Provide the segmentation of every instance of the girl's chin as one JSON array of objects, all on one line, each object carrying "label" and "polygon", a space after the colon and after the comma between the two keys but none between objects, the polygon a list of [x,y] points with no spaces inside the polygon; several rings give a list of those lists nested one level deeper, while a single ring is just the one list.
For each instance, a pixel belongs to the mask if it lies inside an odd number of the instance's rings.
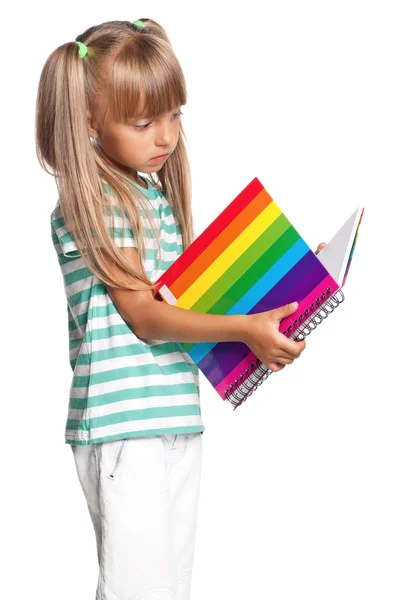
[{"label": "girl's chin", "polygon": [[164,165],[164,163],[159,163],[161,164],[153,164],[155,165],[148,167],[147,169],[143,169],[139,171],[141,172],[148,173],[156,172],[160,170]]}]

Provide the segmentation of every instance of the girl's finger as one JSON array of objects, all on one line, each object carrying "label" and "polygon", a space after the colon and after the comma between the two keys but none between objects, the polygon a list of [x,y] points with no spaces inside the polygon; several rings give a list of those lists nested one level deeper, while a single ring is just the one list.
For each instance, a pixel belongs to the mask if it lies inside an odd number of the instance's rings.
[{"label": "girl's finger", "polygon": [[276,362],[269,362],[267,365],[267,367],[273,371],[279,371],[283,369],[286,365]]},{"label": "girl's finger", "polygon": [[298,356],[293,354],[290,352],[280,349],[276,351],[278,351],[278,356],[275,357],[275,360],[278,361],[283,360],[281,359],[292,360],[298,358]]},{"label": "girl's finger", "polygon": [[290,358],[282,356],[278,356],[276,357],[275,358],[275,363],[283,365],[290,364],[293,362],[294,358]]}]

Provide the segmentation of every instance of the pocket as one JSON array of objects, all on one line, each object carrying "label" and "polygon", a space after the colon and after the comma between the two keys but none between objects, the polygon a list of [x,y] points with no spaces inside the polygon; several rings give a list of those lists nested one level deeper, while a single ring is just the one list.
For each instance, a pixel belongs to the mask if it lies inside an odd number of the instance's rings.
[{"label": "pocket", "polygon": [[109,479],[113,480],[115,477],[115,475],[120,464],[121,460],[122,453],[125,445],[126,439],[115,440],[114,445],[115,445],[114,456],[110,470],[108,476]]}]

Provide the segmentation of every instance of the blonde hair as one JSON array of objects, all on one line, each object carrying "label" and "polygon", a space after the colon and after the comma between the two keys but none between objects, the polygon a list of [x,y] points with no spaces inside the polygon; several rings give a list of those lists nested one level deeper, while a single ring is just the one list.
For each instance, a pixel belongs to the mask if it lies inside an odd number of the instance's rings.
[{"label": "blonde hair", "polygon": [[[131,223],[142,267],[145,274],[142,258],[145,252],[140,208],[141,206],[155,231],[145,195],[124,176],[106,163],[98,145],[90,140],[88,114],[94,115],[97,123],[103,124],[109,111],[117,122],[125,122],[134,118],[145,116],[156,117],[188,102],[184,75],[164,29],[152,19],[140,19],[146,26],[140,30],[129,21],[112,21],[91,27],[73,41],[61,45],[50,54],[42,70],[38,88],[36,108],[36,150],[39,163],[45,171],[56,178],[62,216],[88,269],[107,285],[124,289],[137,289],[134,285],[113,274],[105,259],[110,259],[120,268],[144,284],[140,289],[154,290],[155,286],[148,277],[136,272],[124,257],[107,230],[103,212],[113,215],[111,204],[116,204],[119,214],[127,216]],[[173,212],[176,222],[181,228],[183,251],[194,240],[191,204],[191,177],[184,138],[185,134],[181,123],[178,142],[174,150],[157,174],[158,183],[150,173],[150,183],[165,195]],[[76,41],[85,43],[89,51],[83,58],[79,58],[79,46]],[[103,191],[103,179],[112,191],[113,200]],[[142,103],[145,111],[136,114]],[[157,236],[160,261],[160,242]]]}]

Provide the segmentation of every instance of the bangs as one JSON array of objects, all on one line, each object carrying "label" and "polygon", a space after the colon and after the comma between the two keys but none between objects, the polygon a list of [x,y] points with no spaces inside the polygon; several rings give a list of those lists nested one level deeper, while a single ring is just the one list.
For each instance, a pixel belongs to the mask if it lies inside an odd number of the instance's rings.
[{"label": "bangs", "polygon": [[165,41],[150,35],[140,35],[126,41],[119,51],[110,67],[107,89],[105,93],[106,113],[110,112],[115,122],[126,122],[140,118],[157,117],[187,103],[187,96],[185,80],[182,70],[171,48]]}]

